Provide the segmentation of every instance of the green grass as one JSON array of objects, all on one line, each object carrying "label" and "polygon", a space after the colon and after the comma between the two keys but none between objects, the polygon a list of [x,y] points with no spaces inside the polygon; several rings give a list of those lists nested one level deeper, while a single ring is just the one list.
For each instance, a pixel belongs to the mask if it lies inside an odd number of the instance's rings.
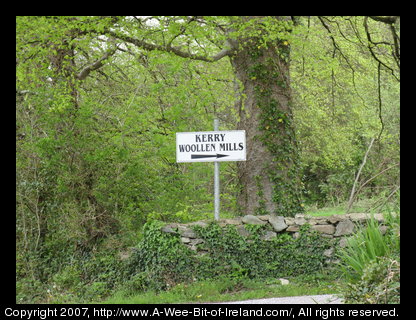
[{"label": "green grass", "polygon": [[[375,198],[376,199],[361,199],[355,202],[351,208],[350,213],[363,213],[367,212],[372,213],[388,213],[394,211],[398,211],[396,205],[375,206],[375,205],[379,199]],[[305,214],[313,216],[328,216],[342,214],[346,213],[347,202],[344,202],[337,205],[322,207],[321,208],[316,205],[310,205],[305,207]]]},{"label": "green grass", "polygon": [[344,207],[327,207],[321,208],[311,207],[307,207],[305,211],[305,214],[313,216],[328,216],[341,214],[345,214],[345,210],[346,211]]},{"label": "green grass", "polygon": [[189,284],[179,284],[169,290],[157,293],[153,291],[149,291],[127,296],[121,290],[101,303],[110,304],[160,304],[183,303],[197,303],[235,301],[250,299],[258,299],[262,298],[325,294],[336,293],[337,289],[337,285],[335,281],[326,280],[318,281],[307,281],[300,279],[293,279],[289,285],[281,285],[278,279],[268,280],[234,279],[224,278],[219,280],[203,281],[196,282]]}]

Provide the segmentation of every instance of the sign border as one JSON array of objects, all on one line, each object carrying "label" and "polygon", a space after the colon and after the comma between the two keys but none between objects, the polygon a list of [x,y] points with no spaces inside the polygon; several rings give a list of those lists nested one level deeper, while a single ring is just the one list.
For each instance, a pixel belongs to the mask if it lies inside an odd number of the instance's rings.
[{"label": "sign border", "polygon": [[[206,131],[184,132],[176,132],[175,140],[176,156],[176,163],[183,163],[204,162],[224,162],[229,161],[227,162],[240,161],[246,161],[247,156],[246,147],[246,130],[222,130],[220,131]],[[178,161],[178,153],[179,155],[178,148],[178,134],[211,134],[226,133],[228,132],[243,132],[244,134],[244,141],[243,141],[245,148],[244,153],[244,157],[237,159],[230,160],[225,157],[223,158],[210,159],[186,160],[182,160]]]}]

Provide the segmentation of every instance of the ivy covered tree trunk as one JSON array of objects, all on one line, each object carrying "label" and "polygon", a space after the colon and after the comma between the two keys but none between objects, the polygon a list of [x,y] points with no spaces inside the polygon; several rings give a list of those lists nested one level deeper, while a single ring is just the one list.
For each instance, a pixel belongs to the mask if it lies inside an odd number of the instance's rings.
[{"label": "ivy covered tree trunk", "polygon": [[238,163],[238,174],[241,190],[237,200],[240,210],[247,214],[255,214],[274,213],[286,216],[290,216],[303,211],[301,201],[302,185],[299,164],[299,157],[293,122],[293,116],[291,108],[291,94],[289,72],[289,43],[283,39],[271,42],[264,42],[264,37],[258,36],[238,40],[238,48],[230,60],[237,76],[244,90],[238,105],[240,117],[239,129],[246,129],[247,151],[247,161]]}]

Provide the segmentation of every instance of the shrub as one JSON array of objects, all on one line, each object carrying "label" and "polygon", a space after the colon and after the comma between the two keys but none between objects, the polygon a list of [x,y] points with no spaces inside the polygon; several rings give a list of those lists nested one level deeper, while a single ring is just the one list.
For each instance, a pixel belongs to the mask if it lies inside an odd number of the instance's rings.
[{"label": "shrub", "polygon": [[123,284],[122,289],[125,295],[130,295],[135,293],[136,292],[144,291],[148,286],[148,279],[147,281],[148,276],[146,272],[141,272],[134,274]]},{"label": "shrub", "polygon": [[45,285],[41,281],[28,277],[16,280],[16,303],[29,303],[38,302],[39,298],[45,295],[47,289]]},{"label": "shrub", "polygon": [[61,271],[55,274],[52,278],[52,279],[55,284],[56,285],[66,289],[75,287],[79,285],[81,281],[81,273],[77,265],[73,264],[74,265],[69,265],[64,267]]},{"label": "shrub", "polygon": [[270,241],[261,240],[267,227],[246,225],[250,235],[246,238],[239,234],[234,226],[220,227],[217,223],[213,222],[206,227],[194,226],[194,230],[204,242],[199,245],[199,254],[191,250],[181,243],[179,234],[165,233],[160,230],[164,223],[154,221],[146,224],[144,230],[143,237],[127,266],[129,281],[128,289],[144,290],[149,289],[163,290],[182,282],[189,282],[195,280],[205,280],[225,277],[236,280],[248,278],[260,278],[283,277],[314,273],[322,270],[326,259],[323,253],[329,246],[329,239],[325,239],[305,225],[301,230],[299,238],[295,239],[286,234],[279,234]]},{"label": "shrub", "polygon": [[346,303],[382,304],[393,303],[400,303],[400,260],[389,257],[383,257],[377,260],[374,260],[367,264],[364,269],[360,280],[355,283],[349,283],[344,291],[344,296]]},{"label": "shrub", "polygon": [[192,278],[194,262],[192,256],[192,252],[181,243],[179,237],[165,233],[160,230],[164,223],[157,221],[146,223],[143,229],[143,237],[128,263],[126,267],[127,275],[133,283],[136,277],[140,278],[139,274],[144,272],[147,276],[146,287],[157,290],[163,290],[172,285]]},{"label": "shrub", "polygon": [[105,282],[99,281],[95,281],[90,285],[86,287],[84,295],[83,295],[85,299],[92,300],[98,300],[104,297],[109,294],[110,289],[109,291],[108,284]]},{"label": "shrub", "polygon": [[384,218],[388,227],[387,232],[383,235],[380,228],[380,224],[374,219],[370,220],[367,226],[362,228],[353,236],[349,239],[347,247],[340,251],[341,267],[345,276],[348,281],[343,293],[347,303],[400,303],[400,215],[394,216],[390,214]]},{"label": "shrub", "polygon": [[394,218],[391,214],[386,219],[388,230],[384,236],[381,230],[381,224],[373,218],[369,220],[366,227],[361,227],[358,232],[348,239],[347,246],[339,251],[339,255],[341,262],[341,268],[346,278],[350,281],[357,281],[362,277],[365,267],[371,262],[381,257],[388,256],[400,251],[400,237],[399,233],[400,223],[399,217]]}]

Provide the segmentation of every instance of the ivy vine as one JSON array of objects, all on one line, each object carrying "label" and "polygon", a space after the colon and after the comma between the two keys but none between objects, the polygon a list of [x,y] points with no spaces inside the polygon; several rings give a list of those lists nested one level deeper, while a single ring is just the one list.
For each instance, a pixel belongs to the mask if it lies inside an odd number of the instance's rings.
[{"label": "ivy vine", "polygon": [[247,237],[240,234],[236,226],[232,225],[221,227],[217,222],[213,222],[206,226],[194,226],[193,228],[198,237],[204,241],[198,245],[198,251],[193,251],[181,243],[179,233],[167,233],[160,230],[164,223],[154,221],[146,224],[144,235],[128,265],[126,277],[131,279],[126,283],[142,289],[149,288],[163,290],[178,283],[199,280],[215,279],[221,277],[239,278],[244,277],[262,279],[310,274],[320,271],[325,265],[325,257],[323,252],[330,247],[329,239],[323,238],[315,231],[311,230],[308,225],[302,226],[299,237],[294,239],[288,233],[280,233],[270,241],[263,240],[264,234],[272,228],[267,225],[243,225],[250,235]]},{"label": "ivy vine", "polygon": [[[303,185],[300,176],[300,166],[299,155],[293,121],[293,116],[290,110],[290,98],[286,104],[288,105],[282,105],[278,98],[278,94],[272,91],[270,83],[276,83],[282,90],[281,96],[288,92],[287,88],[288,86],[284,72],[280,72],[279,63],[287,63],[287,59],[289,55],[289,47],[287,41],[284,41],[277,46],[278,54],[281,61],[277,62],[269,57],[266,56],[265,52],[272,50],[271,47],[266,50],[252,46],[248,49],[248,53],[252,60],[250,65],[248,74],[250,79],[254,85],[254,94],[256,103],[256,107],[260,109],[259,122],[259,129],[261,134],[258,138],[269,151],[273,157],[272,162],[267,165],[266,171],[270,180],[274,185],[272,200],[278,205],[275,213],[287,216],[291,216],[304,211],[301,199]],[[263,211],[264,207],[261,196],[259,194],[259,206],[258,211]]]}]

